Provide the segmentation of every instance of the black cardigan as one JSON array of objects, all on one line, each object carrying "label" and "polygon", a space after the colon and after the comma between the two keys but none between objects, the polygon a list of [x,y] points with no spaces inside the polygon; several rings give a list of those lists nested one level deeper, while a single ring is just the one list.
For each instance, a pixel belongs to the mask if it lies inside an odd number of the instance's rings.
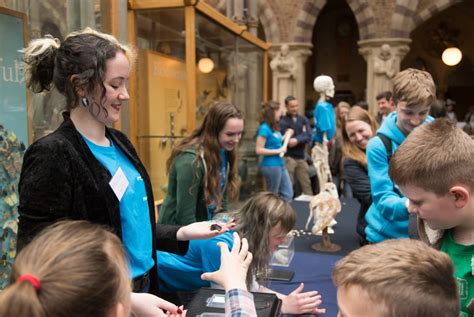
[{"label": "black cardigan", "polygon": [[[122,235],[119,202],[112,189],[109,185],[112,175],[95,157],[70,119],[69,114],[65,112],[64,121],[56,131],[49,135],[34,142],[27,150],[25,154],[19,184],[19,192],[20,196],[18,238],[17,250],[20,251],[40,231],[48,225],[62,219],[85,220],[106,226],[122,240]],[[158,283],[156,249],[183,254],[187,251],[188,242],[178,242],[175,235],[180,226],[166,225],[159,225],[155,227],[154,201],[150,179],[133,146],[124,134],[114,129],[106,128],[106,134],[125,154],[143,178],[145,184],[148,200],[150,221],[152,225],[153,248],[152,255],[156,265],[151,271],[151,293],[158,294]]]},{"label": "black cardigan", "polygon": [[368,175],[368,171],[366,167],[354,159],[347,158],[343,160],[344,173],[346,181],[350,186],[352,190],[354,197],[359,201],[360,205],[357,222],[357,231],[361,236],[365,237],[365,232],[364,232],[366,225],[365,215],[370,206],[372,202],[370,182]]}]

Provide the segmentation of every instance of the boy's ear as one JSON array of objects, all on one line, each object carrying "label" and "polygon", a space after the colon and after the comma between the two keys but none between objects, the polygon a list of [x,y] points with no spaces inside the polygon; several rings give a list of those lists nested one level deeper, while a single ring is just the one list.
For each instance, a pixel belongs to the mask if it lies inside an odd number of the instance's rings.
[{"label": "boy's ear", "polygon": [[389,101],[388,101],[391,107],[394,109],[396,108],[396,105],[394,100],[393,97],[390,97]]},{"label": "boy's ear", "polygon": [[458,208],[463,208],[469,201],[471,197],[470,198],[470,193],[468,189],[464,186],[463,186],[457,185],[459,186],[454,186],[450,188],[449,192],[450,194],[454,199],[455,206]]}]

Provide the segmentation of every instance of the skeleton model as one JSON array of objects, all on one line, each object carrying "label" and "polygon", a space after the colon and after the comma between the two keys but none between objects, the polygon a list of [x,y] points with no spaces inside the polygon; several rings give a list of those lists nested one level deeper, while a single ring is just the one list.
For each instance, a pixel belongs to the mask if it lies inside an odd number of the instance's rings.
[{"label": "skeleton model", "polygon": [[[328,132],[334,131],[336,122],[335,123],[334,111],[332,105],[326,101],[330,98],[334,97],[335,87],[332,78],[326,75],[316,76],[313,84],[315,91],[319,93],[320,97],[315,108],[314,115],[315,113],[316,134],[318,137],[312,150],[312,157],[317,174],[320,189],[322,189],[325,184],[332,181],[328,160],[328,156],[329,154],[327,145],[328,141],[328,138],[332,138],[332,134],[328,136]],[[317,120],[323,120],[320,122],[327,122],[330,124],[318,124]]]},{"label": "skeleton model", "polygon": [[332,180],[328,159],[328,154],[329,156],[327,145],[323,143],[323,144],[316,142],[312,150],[312,156],[313,164],[315,167],[317,173],[319,188],[323,188],[325,184],[331,184]]},{"label": "skeleton model", "polygon": [[336,215],[341,209],[341,205],[338,196],[336,186],[332,183],[326,183],[322,188],[321,192],[310,201],[310,213],[305,228],[307,229],[312,219],[314,224],[311,230],[313,234],[317,234],[322,231],[322,243],[317,243],[312,245],[312,248],[318,251],[335,252],[342,248],[338,245],[331,243],[328,231],[329,225],[333,222]]}]

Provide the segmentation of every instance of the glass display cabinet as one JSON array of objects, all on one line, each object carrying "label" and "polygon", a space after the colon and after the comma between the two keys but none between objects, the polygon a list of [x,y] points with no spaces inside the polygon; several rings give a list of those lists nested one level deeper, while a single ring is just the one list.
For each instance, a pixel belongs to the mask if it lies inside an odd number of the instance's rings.
[{"label": "glass display cabinet", "polygon": [[269,45],[212,8],[203,1],[186,1],[166,0],[154,1],[137,0],[128,2],[128,16],[129,42],[138,48],[138,62],[134,69],[130,83],[131,96],[129,113],[130,137],[137,147],[151,178],[156,199],[163,198],[167,183],[166,162],[174,145],[178,143],[202,122],[204,116],[212,105],[217,102],[227,101],[235,104],[243,111],[245,118],[245,134],[239,149],[239,156],[256,161],[253,141],[258,125],[258,116],[261,103],[267,99],[267,79],[268,51]]}]

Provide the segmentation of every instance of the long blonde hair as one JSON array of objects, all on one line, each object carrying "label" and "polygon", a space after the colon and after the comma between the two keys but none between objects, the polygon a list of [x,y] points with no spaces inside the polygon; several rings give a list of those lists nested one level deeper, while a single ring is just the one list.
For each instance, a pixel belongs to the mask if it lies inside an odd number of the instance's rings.
[{"label": "long blonde hair", "polygon": [[342,146],[343,158],[349,158],[358,161],[362,166],[367,166],[367,160],[365,151],[361,149],[356,145],[351,142],[347,133],[345,127],[348,122],[355,121],[362,121],[370,125],[374,137],[379,126],[375,118],[370,115],[366,110],[358,106],[353,106],[350,110],[344,123],[342,130],[342,138],[343,142]]},{"label": "long blonde hair", "polygon": [[281,223],[282,233],[287,233],[292,230],[296,222],[296,214],[290,204],[274,193],[268,192],[260,192],[250,198],[234,216],[237,221],[236,230],[241,237],[247,238],[249,245],[249,250],[251,250],[253,255],[253,259],[247,274],[247,284],[249,288],[251,284],[253,276],[257,276],[266,280],[270,258],[272,254],[269,242],[271,229]]},{"label": "long blonde hair", "polygon": [[[0,316],[57,317],[78,317],[82,316],[97,317],[107,317],[119,302],[129,311],[131,288],[124,252],[118,237],[96,225],[83,221],[65,221],[54,224],[41,233],[19,253],[13,266],[10,284],[0,295]],[[40,283],[37,290],[30,282],[17,282],[18,277],[25,274],[31,274],[37,277]]]}]

